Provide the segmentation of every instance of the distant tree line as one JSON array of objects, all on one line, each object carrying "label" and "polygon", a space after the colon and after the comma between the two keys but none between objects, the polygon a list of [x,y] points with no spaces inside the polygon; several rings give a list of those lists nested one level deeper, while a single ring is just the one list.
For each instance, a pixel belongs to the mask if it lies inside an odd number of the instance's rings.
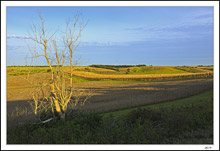
[{"label": "distant tree line", "polygon": [[212,65],[198,65],[198,67],[210,67],[214,65]]},{"label": "distant tree line", "polygon": [[145,64],[133,65],[98,65],[92,64],[94,65],[90,65],[90,67],[104,68],[117,68],[130,67],[136,67],[147,66]]}]

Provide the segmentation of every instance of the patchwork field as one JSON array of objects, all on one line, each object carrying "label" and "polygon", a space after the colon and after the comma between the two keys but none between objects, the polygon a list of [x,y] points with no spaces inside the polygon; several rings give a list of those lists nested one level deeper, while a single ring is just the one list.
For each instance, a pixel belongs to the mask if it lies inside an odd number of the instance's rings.
[{"label": "patchwork field", "polygon": [[[33,100],[33,93],[38,90],[43,91],[45,96],[49,96],[50,92],[49,88],[51,73],[49,67],[7,67],[7,123],[8,133],[7,142],[10,144],[18,143],[35,144],[47,143],[51,144],[81,144],[114,143],[121,144],[125,143],[166,144],[168,143],[199,144],[203,143],[208,144],[213,144],[213,133],[212,129],[213,121],[213,67],[163,66],[145,66],[141,65],[135,66],[92,65],[84,67],[74,67],[73,75],[74,90],[79,91],[80,96],[84,98],[89,95],[91,96],[83,106],[78,105],[73,112],[69,113],[65,122],[59,121],[54,121],[44,124],[33,124],[35,121],[34,110],[30,104]],[[68,67],[64,67],[66,74],[66,82],[69,83],[70,71]],[[76,95],[73,99],[77,99]]]},{"label": "patchwork field", "polygon": [[[212,78],[213,74],[213,67],[159,67],[145,66],[137,67],[139,66],[131,67],[93,67],[87,66],[89,67],[75,67],[73,73],[75,76],[73,79],[75,89],[89,90],[92,92],[92,96],[83,107],[77,107],[85,111],[106,112],[129,108],[143,105],[152,104],[188,97],[200,93],[213,87],[213,82]],[[38,84],[44,83],[45,85],[49,84],[50,72],[49,67],[7,67],[7,109],[8,115],[15,114],[16,107],[22,110],[26,110],[31,111],[28,101],[32,100],[32,92],[34,92]],[[65,72],[70,72],[67,68]]]}]

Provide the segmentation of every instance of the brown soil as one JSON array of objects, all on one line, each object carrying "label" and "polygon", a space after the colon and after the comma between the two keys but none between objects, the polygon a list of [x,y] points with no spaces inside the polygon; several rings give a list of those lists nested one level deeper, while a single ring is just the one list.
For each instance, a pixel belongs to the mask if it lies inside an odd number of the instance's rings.
[{"label": "brown soil", "polygon": [[[161,102],[169,101],[191,96],[213,88],[213,79],[194,79],[192,80],[180,80],[176,81],[156,82],[132,83],[109,83],[97,82],[79,83],[75,84],[75,88],[92,89],[94,95],[87,101],[85,106],[78,108],[80,109],[88,111],[106,112],[144,105]],[[28,82],[22,78],[18,76],[7,78],[7,114],[11,113],[15,111],[16,106],[19,106],[21,108],[26,108],[30,111],[28,100],[30,101],[32,97],[30,93],[34,90]],[[44,74],[34,74],[33,76],[36,76],[38,81],[44,81],[50,75],[46,73]],[[9,118],[8,120],[9,124],[11,120]]]},{"label": "brown soil", "polygon": [[102,83],[94,84],[93,89],[101,94],[95,95],[89,100],[85,106],[81,107],[84,110],[88,110],[102,112],[106,112],[123,109],[134,107],[162,102],[174,100],[191,96],[213,88],[213,81],[210,79],[198,79],[196,80],[173,81],[165,82],[156,82],[144,83],[122,84],[106,84]]}]

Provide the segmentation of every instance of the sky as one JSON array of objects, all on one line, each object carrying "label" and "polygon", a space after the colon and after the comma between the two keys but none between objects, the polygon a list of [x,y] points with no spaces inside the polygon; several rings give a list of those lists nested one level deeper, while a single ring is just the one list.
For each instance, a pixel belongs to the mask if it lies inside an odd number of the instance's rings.
[{"label": "sky", "polygon": [[[71,18],[78,12],[82,13],[84,23],[88,23],[79,39],[80,45],[74,55],[74,59],[79,61],[79,65],[105,64],[118,65],[135,65],[140,64],[164,66],[193,65],[213,65],[213,7],[7,7],[7,58],[6,62],[8,66],[13,65],[30,65],[32,59],[28,58],[25,62],[25,58],[31,56],[26,44],[34,46],[34,42],[30,40],[28,33],[32,23],[39,23],[39,17],[38,13],[40,12],[44,18],[46,29],[52,33],[58,29],[54,37],[58,40],[58,47],[63,49],[62,38],[66,24],[66,19]],[[33,65],[46,65],[46,58],[38,58]]]}]

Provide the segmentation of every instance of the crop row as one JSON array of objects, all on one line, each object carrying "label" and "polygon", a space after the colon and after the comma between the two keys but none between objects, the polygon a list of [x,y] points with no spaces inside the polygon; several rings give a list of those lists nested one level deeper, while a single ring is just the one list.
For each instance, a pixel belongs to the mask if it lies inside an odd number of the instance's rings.
[{"label": "crop row", "polygon": [[78,77],[94,80],[118,80],[127,81],[138,80],[142,81],[161,80],[176,79],[193,78],[209,77],[213,77],[213,73],[212,72],[198,73],[193,73],[175,74],[157,74],[133,75],[110,75],[98,74],[89,72],[79,71],[74,71],[73,74]]}]

